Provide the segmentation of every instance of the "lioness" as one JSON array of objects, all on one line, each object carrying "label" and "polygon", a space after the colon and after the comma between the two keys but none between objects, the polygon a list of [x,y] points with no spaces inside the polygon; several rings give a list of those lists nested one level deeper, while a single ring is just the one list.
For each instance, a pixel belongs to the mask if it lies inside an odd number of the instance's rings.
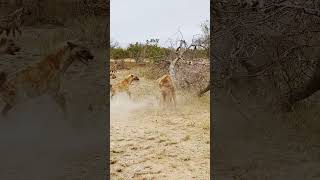
[{"label": "lioness", "polygon": [[6,104],[1,113],[4,116],[17,104],[23,101],[27,100],[43,95],[47,94],[51,96],[55,102],[59,105],[63,112],[66,118],[66,101],[60,90],[61,83],[61,79],[63,74],[74,61],[79,61],[87,65],[88,65],[88,60],[92,60],[94,57],[91,53],[88,48],[69,42],[65,46],[61,48],[55,53],[49,55],[43,60],[37,63],[33,66],[28,67],[25,69],[18,72],[10,77],[9,78],[5,72],[0,72],[0,97]]},{"label": "lioness", "polygon": [[158,79],[158,84],[160,89],[161,95],[160,101],[160,105],[165,105],[165,103],[168,104],[169,102],[173,102],[174,106],[176,106],[176,99],[175,88],[172,80],[170,76],[171,75],[164,75]]},{"label": "lioness", "polygon": [[129,90],[129,87],[133,81],[139,81],[139,78],[135,75],[131,74],[129,75],[123,80],[115,84],[111,85],[111,98],[117,93],[122,92],[126,92],[130,98],[131,96],[131,94]]}]

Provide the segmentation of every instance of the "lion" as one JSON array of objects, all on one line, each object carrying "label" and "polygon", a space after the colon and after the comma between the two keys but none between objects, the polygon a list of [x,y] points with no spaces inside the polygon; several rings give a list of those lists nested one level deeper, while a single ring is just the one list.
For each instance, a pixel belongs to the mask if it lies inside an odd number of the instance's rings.
[{"label": "lion", "polygon": [[86,65],[94,58],[89,49],[85,47],[68,41],[66,45],[54,53],[49,55],[39,62],[34,65],[35,66],[30,66],[16,73],[9,77],[7,73],[3,72],[0,73],[0,97],[5,103],[5,105],[1,112],[2,116],[7,116],[8,112],[15,106],[20,103],[34,98],[39,96],[46,95],[51,96],[54,101],[58,104],[64,113],[64,117],[67,117],[66,106],[66,101],[64,96],[61,92],[61,77],[71,64],[76,61],[79,61]]}]

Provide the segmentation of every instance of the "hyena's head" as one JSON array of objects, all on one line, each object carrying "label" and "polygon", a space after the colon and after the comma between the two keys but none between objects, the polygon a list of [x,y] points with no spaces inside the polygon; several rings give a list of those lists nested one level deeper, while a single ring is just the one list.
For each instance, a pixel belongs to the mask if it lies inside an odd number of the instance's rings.
[{"label": "hyena's head", "polygon": [[134,81],[139,81],[139,80],[138,76],[134,75],[135,74],[131,74],[127,77],[131,82]]},{"label": "hyena's head", "polygon": [[111,79],[115,79],[116,78],[115,71],[111,70],[110,71],[110,77]]},{"label": "hyena's head", "polygon": [[67,43],[70,48],[70,59],[73,61],[79,61],[87,65],[89,64],[89,60],[93,60],[94,58],[94,57],[90,51],[87,47],[76,44],[71,42],[67,42]]},{"label": "hyena's head", "polygon": [[24,24],[25,21],[28,17],[29,19],[29,17],[32,13],[31,9],[28,7],[23,7],[19,9],[15,12],[19,11],[18,12],[18,13],[17,15],[21,22],[19,23]]},{"label": "hyena's head", "polygon": [[29,9],[31,8],[23,7],[21,10],[23,16],[27,16],[32,14],[31,10]]},{"label": "hyena's head", "polygon": [[31,10],[28,8],[24,8],[23,10],[23,14],[25,15],[29,15],[28,16],[32,14]]},{"label": "hyena's head", "polygon": [[17,45],[16,45],[12,39],[2,38],[0,41],[0,48],[3,53],[11,55],[15,55],[15,53],[20,51],[22,49]]}]

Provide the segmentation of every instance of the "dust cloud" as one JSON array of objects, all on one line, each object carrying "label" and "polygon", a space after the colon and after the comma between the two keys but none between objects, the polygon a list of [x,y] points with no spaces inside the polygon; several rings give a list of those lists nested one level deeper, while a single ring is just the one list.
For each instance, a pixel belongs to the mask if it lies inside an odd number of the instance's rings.
[{"label": "dust cloud", "polygon": [[158,106],[158,101],[156,97],[150,96],[143,96],[143,98],[135,99],[130,98],[127,94],[123,93],[120,93],[116,95],[111,99],[110,100],[110,115],[112,120],[114,116],[120,119],[127,118],[133,113],[136,111],[150,109],[159,107]]}]

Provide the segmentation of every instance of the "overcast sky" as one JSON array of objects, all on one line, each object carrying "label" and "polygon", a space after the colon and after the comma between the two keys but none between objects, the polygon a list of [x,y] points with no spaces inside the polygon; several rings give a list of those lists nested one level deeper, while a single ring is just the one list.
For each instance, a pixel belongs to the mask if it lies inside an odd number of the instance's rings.
[{"label": "overcast sky", "polygon": [[200,24],[205,21],[210,19],[210,0],[111,0],[111,4],[110,8],[111,14],[111,39],[119,42],[122,47],[126,47],[129,43],[140,42],[144,42],[148,39],[152,38],[156,38],[160,39],[160,45],[165,46],[169,46],[168,38],[176,39],[182,36],[178,32],[180,28],[184,38],[189,42],[192,40],[193,35],[198,34],[201,32]]}]

